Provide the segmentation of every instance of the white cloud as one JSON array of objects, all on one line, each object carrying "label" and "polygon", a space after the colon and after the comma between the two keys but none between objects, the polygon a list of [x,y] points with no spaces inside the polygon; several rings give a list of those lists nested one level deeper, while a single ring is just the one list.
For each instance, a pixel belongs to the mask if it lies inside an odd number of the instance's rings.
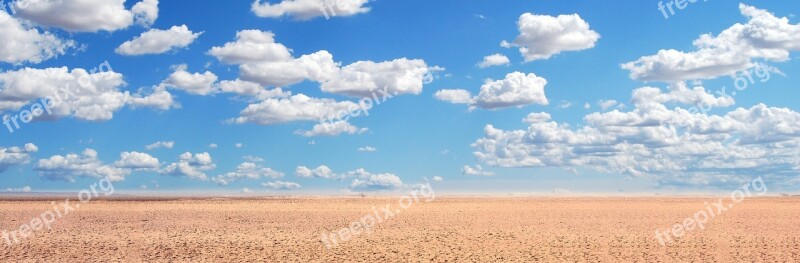
[{"label": "white cloud", "polygon": [[135,22],[142,25],[149,26],[158,18],[158,0],[148,0],[135,4],[132,10],[125,9],[125,0],[89,0],[75,1],[53,0],[17,0],[14,6],[18,16],[44,26],[58,27],[73,32],[96,32],[101,30],[108,31],[114,31],[126,28]]},{"label": "white cloud", "polygon": [[212,143],[208,145],[209,148],[214,149],[218,148],[218,145],[214,143]]},{"label": "white cloud", "polygon": [[424,61],[419,59],[413,59],[401,58],[390,61],[381,62],[363,61],[359,61],[344,67],[330,79],[322,83],[321,88],[325,92],[337,94],[341,94],[359,98],[372,96],[374,94],[381,97],[388,95],[411,94],[417,95],[421,92],[426,81],[430,81],[430,77],[432,73],[443,69],[436,67],[428,67]]},{"label": "white cloud", "polygon": [[134,15],[134,22],[144,27],[149,27],[157,20],[158,16],[158,6],[159,0],[143,0],[132,7],[131,11]]},{"label": "white cloud", "polygon": [[529,13],[525,13],[519,17],[517,24],[520,33],[512,44],[505,41],[501,43],[501,46],[506,47],[518,46],[526,62],[536,60],[547,59],[564,51],[578,51],[593,48],[600,37],[598,33],[590,29],[590,25],[577,14],[565,15],[560,15],[556,17],[544,15],[536,15]]},{"label": "white cloud", "polygon": [[265,177],[275,179],[282,178],[285,174],[274,170],[270,168],[265,168],[261,166],[251,162],[244,162],[237,166],[236,170],[216,177],[211,180],[220,185],[227,185],[232,182],[242,179],[260,179],[261,177]]},{"label": "white cloud", "polygon": [[218,78],[215,74],[209,71],[202,73],[191,73],[187,72],[187,66],[183,64],[175,67],[175,71],[165,80],[161,83],[165,86],[185,91],[191,94],[200,95],[207,95],[216,91],[216,87],[215,84]]},{"label": "white cloud", "polygon": [[[236,40],[210,49],[207,53],[225,64],[239,65],[239,77],[233,81],[222,81],[216,85],[208,78],[197,87],[205,94],[210,94],[220,90],[250,96],[258,100],[248,105],[237,117],[228,121],[239,124],[248,123],[267,125],[299,121],[321,121],[342,112],[347,113],[360,109],[369,108],[370,104],[366,102],[337,101],[329,98],[312,98],[302,94],[294,95],[280,88],[267,90],[263,87],[283,87],[306,81],[318,82],[323,92],[339,94],[355,97],[373,97],[386,99],[399,94],[420,94],[424,85],[436,78],[432,73],[445,69],[438,67],[428,67],[423,60],[402,58],[384,62],[358,61],[340,68],[341,63],[334,62],[332,54],[324,50],[294,58],[287,47],[275,42],[275,35],[270,32],[255,30],[242,30],[237,33]],[[325,135],[337,135],[343,133],[363,132],[346,122],[327,124],[336,126],[319,133],[325,124],[319,124],[307,133],[303,131],[306,136]],[[192,79],[205,79],[194,75]]]},{"label": "white cloud", "polygon": [[365,191],[388,190],[401,189],[404,185],[404,184],[399,177],[395,175],[390,173],[376,174],[372,174],[365,172],[353,180],[350,186],[350,189],[356,191]]},{"label": "white cloud", "polygon": [[147,150],[151,150],[161,148],[173,149],[175,142],[173,141],[159,141],[152,144],[144,146]]},{"label": "white cloud", "polygon": [[247,188],[242,188],[241,191],[242,193],[247,194],[254,192],[251,189]]},{"label": "white cloud", "polygon": [[703,105],[713,107],[729,107],[735,104],[733,97],[727,96],[716,97],[708,93],[704,88],[699,86],[689,89],[686,84],[681,82],[671,84],[668,88],[668,92],[664,93],[661,89],[653,87],[645,87],[634,90],[631,101],[632,103],[641,105],[649,103],[656,103],[660,104],[669,103],[675,103],[694,106]]},{"label": "white cloud", "polygon": [[334,62],[331,54],[324,50],[297,58],[293,58],[290,50],[281,44],[275,42],[274,33],[256,30],[244,30],[237,32],[236,41],[227,43],[220,47],[213,47],[207,53],[224,63],[240,65],[240,79],[268,86],[287,86],[309,80],[321,82],[331,78],[339,69],[339,64]]},{"label": "white cloud", "polygon": [[295,171],[295,175],[302,178],[320,178],[331,179],[337,177],[330,168],[324,165],[322,165],[314,169],[311,169],[304,166],[298,166]]},{"label": "white cloud", "polygon": [[172,94],[168,92],[164,86],[155,86],[152,91],[148,91],[144,88],[139,89],[136,94],[131,95],[128,100],[128,103],[131,107],[136,108],[140,107],[151,108],[162,110],[168,110],[172,108],[179,108],[180,104],[174,100]]},{"label": "white cloud", "polygon": [[5,192],[20,193],[28,193],[32,191],[32,188],[29,186],[25,186],[21,188],[6,188]]},{"label": "white cloud", "polygon": [[156,171],[159,168],[160,164],[158,159],[146,153],[134,152],[122,152],[120,156],[120,160],[115,162],[115,166],[119,168],[134,169],[143,169]]},{"label": "white cloud", "polygon": [[70,49],[76,46],[75,42],[71,40],[63,40],[47,31],[41,32],[39,30],[22,23],[4,11],[0,11],[0,33],[3,37],[3,45],[0,45],[0,62],[4,62],[14,64],[21,64],[26,62],[33,63],[39,63],[54,57],[65,54]]},{"label": "white cloud", "polygon": [[167,30],[152,29],[129,41],[123,43],[114,51],[118,54],[130,56],[150,54],[162,54],[177,49],[187,47],[191,43],[204,32],[194,33],[185,25],[180,26],[174,26]]},{"label": "white cloud", "polygon": [[274,35],[272,32],[256,30],[244,30],[236,32],[236,41],[227,43],[220,47],[213,47],[207,52],[222,62],[228,64],[240,64],[260,62],[270,62],[287,61],[292,59],[291,51],[283,45],[275,42]]},{"label": "white cloud", "polygon": [[243,156],[243,159],[247,160],[247,161],[255,163],[262,162],[264,161],[264,159],[260,157],[248,155],[247,156]]},{"label": "white cloud", "polygon": [[292,182],[276,181],[272,181],[274,182],[270,182],[262,183],[261,185],[266,188],[274,190],[289,190],[301,188],[301,185],[297,183]]},{"label": "white cloud", "polygon": [[399,189],[405,186],[402,182],[400,178],[395,175],[390,173],[374,174],[369,172],[362,168],[340,174],[334,173],[328,166],[322,165],[314,169],[311,169],[304,166],[299,166],[296,168],[295,175],[302,178],[318,178],[343,180],[349,178],[355,178],[350,185],[350,190],[363,191],[367,191],[388,190]]},{"label": "white cloud", "polygon": [[444,181],[444,178],[440,176],[433,176],[432,179],[432,181],[436,182],[440,182]]},{"label": "white cloud", "polygon": [[480,93],[474,98],[476,106],[486,109],[491,109],[518,106],[533,104],[548,105],[549,103],[545,95],[544,88],[548,81],[543,78],[539,77],[532,73],[526,74],[519,72],[513,72],[506,75],[506,78],[502,80],[487,80],[485,84],[481,87]]},{"label": "white cloud", "polygon": [[342,134],[347,134],[351,135],[356,134],[360,134],[368,131],[368,128],[359,128],[353,125],[346,121],[337,121],[333,122],[327,122],[315,124],[311,130],[306,131],[300,130],[295,133],[299,134],[305,137],[326,136],[338,136]]},{"label": "white cloud", "polygon": [[26,164],[30,162],[30,154],[38,151],[38,147],[31,143],[27,143],[24,147],[20,148],[15,146],[6,148],[0,146],[0,173],[2,173],[9,169],[12,166],[17,165]]},{"label": "white cloud", "polygon": [[443,89],[438,91],[434,95],[434,97],[439,100],[455,104],[472,104],[472,96],[470,92],[466,90],[462,89]]},{"label": "white cloud", "polygon": [[71,153],[64,156],[58,155],[54,155],[47,159],[40,159],[33,169],[38,171],[41,178],[49,180],[75,182],[74,177],[103,178],[108,178],[111,182],[122,181],[130,174],[132,170],[103,164],[98,158],[97,152],[92,149],[85,149],[80,155]]},{"label": "white cloud", "polygon": [[16,111],[35,100],[51,97],[62,101],[49,109],[53,114],[47,114],[51,119],[70,116],[81,120],[98,121],[112,120],[114,112],[127,105],[168,109],[173,103],[171,95],[165,91],[159,90],[147,96],[120,91],[120,88],[126,85],[123,75],[112,71],[92,73],[80,68],[69,71],[67,67],[41,69],[25,68],[15,71],[8,71],[0,73],[0,111],[12,110]]},{"label": "white cloud", "polygon": [[236,118],[232,121],[239,124],[248,123],[254,123],[263,125],[267,125],[297,121],[320,121],[336,112],[349,112],[353,109],[358,109],[359,105],[353,102],[347,101],[343,101],[339,102],[332,99],[328,99],[312,98],[302,94],[298,94],[284,99],[277,99],[273,98],[267,99],[255,104],[250,104],[240,113],[240,117]]},{"label": "white cloud", "polygon": [[174,176],[185,177],[197,180],[207,180],[208,178],[205,172],[216,168],[216,167],[209,153],[206,152],[197,154],[187,152],[179,156],[179,162],[169,164],[160,171],[162,174]]},{"label": "white cloud", "polygon": [[522,120],[524,122],[529,124],[545,122],[549,121],[551,119],[551,115],[545,112],[540,112],[542,113],[531,113]]},{"label": "white cloud", "polygon": [[542,119],[529,123],[528,129],[504,131],[487,124],[484,130],[485,136],[472,144],[475,157],[486,164],[503,167],[543,167],[588,168],[601,172],[654,177],[663,183],[703,185],[738,182],[755,174],[778,181],[794,178],[800,173],[796,156],[800,155],[800,113],[784,108],[772,108],[762,104],[747,108],[738,108],[722,115],[712,115],[703,113],[698,110],[678,107],[669,110],[663,103],[672,103],[692,107],[691,102],[704,101],[720,106],[731,105],[732,101],[723,97],[714,97],[700,88],[689,89],[676,85],[667,94],[649,86],[633,91],[635,109],[625,112],[617,110],[590,114],[584,117],[586,125],[573,129],[568,125]]},{"label": "white cloud", "polygon": [[438,99],[452,103],[463,104],[470,104],[471,108],[477,107],[485,109],[497,109],[511,107],[519,107],[532,104],[548,105],[549,103],[545,95],[544,88],[548,82],[543,78],[539,77],[532,73],[526,74],[519,72],[513,72],[506,75],[505,79],[499,80],[488,79],[482,86],[478,95],[468,100],[467,99],[468,92],[464,90],[441,90],[435,94]]},{"label": "white cloud", "polygon": [[497,53],[499,54],[488,55],[490,56],[485,56],[481,62],[476,65],[481,68],[485,68],[489,67],[496,66],[508,65],[510,62],[509,58],[502,54]]},{"label": "white cloud", "polygon": [[703,79],[713,79],[721,76],[732,75],[739,71],[754,67],[755,61],[760,59],[779,62],[790,60],[790,52],[800,50],[800,25],[790,24],[788,18],[779,18],[765,10],[758,9],[741,3],[739,7],[741,14],[748,18],[748,22],[744,24],[738,23],[724,30],[718,35],[704,34],[693,42],[695,51],[685,52],[672,49],[658,51],[656,55],[645,56],[634,61],[623,64],[622,68],[630,71],[630,77],[637,80],[670,82]]},{"label": "white cloud", "polygon": [[241,143],[236,143],[234,146],[237,148],[242,148],[244,145]]},{"label": "white cloud", "polygon": [[624,108],[624,104],[620,104],[618,101],[614,100],[599,100],[597,104],[603,111],[607,110],[611,108]]},{"label": "white cloud", "polygon": [[560,109],[566,109],[571,107],[572,105],[572,103],[568,101],[561,101],[559,105],[557,107]]},{"label": "white cloud", "polygon": [[472,176],[494,176],[495,174],[491,172],[487,171],[484,171],[482,166],[481,165],[477,165],[473,167],[465,165],[462,169],[462,174]]},{"label": "white cloud", "polygon": [[220,81],[217,85],[219,91],[241,95],[249,96],[260,100],[264,100],[270,98],[286,98],[291,96],[291,92],[282,90],[281,88],[267,89],[257,83],[237,79],[232,81],[228,80]]},{"label": "white cloud", "polygon": [[298,20],[309,20],[318,17],[344,17],[369,12],[370,8],[365,6],[370,0],[283,0],[278,3],[273,4],[268,1],[259,0],[255,0],[250,8],[258,17],[277,18],[285,16]]},{"label": "white cloud", "polygon": [[358,61],[341,68],[341,63],[333,61],[333,55],[324,50],[294,58],[290,49],[283,45],[275,42],[274,33],[256,30],[242,30],[237,33],[236,40],[208,50],[208,54],[227,64],[239,65],[241,80],[257,83],[264,86],[283,87],[299,83],[307,80],[320,83],[322,90],[326,92],[357,97],[363,97],[370,96],[374,93],[384,96],[381,92],[391,94],[419,94],[424,84],[432,80],[434,72],[444,70],[438,67],[428,67],[424,60],[402,58],[384,62]]},{"label": "white cloud", "polygon": [[374,147],[370,146],[366,146],[364,147],[359,147],[357,150],[360,152],[374,152],[378,150]]}]

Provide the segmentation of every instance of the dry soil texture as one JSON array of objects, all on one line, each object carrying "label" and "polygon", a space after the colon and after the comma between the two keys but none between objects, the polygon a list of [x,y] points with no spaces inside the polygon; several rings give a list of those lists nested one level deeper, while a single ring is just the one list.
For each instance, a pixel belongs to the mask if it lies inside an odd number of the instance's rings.
[{"label": "dry soil texture", "polygon": [[[710,220],[703,229],[692,229],[676,241],[662,247],[655,237],[656,228],[663,231],[704,209],[718,198],[442,198],[427,203],[421,200],[394,216],[379,223],[368,233],[363,230],[346,241],[337,239],[337,246],[327,249],[321,235],[337,231],[387,205],[395,212],[399,210],[398,199],[384,198],[233,199],[149,200],[101,200],[88,202],[57,221],[50,230],[43,229],[11,246],[0,244],[0,262],[36,261],[59,262],[167,262],[232,261],[245,262],[574,262],[800,262],[800,198],[749,198]],[[0,201],[0,230],[16,230],[24,223],[52,208],[50,201]]]}]

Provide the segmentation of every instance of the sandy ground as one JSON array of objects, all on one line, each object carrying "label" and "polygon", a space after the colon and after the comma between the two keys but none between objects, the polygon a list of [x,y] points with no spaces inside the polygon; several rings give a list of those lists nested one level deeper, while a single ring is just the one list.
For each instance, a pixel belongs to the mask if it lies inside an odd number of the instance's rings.
[{"label": "sandy ground", "polygon": [[[718,198],[440,198],[428,203],[421,201],[401,210],[397,199],[379,198],[321,199],[291,199],[235,200],[207,199],[155,201],[90,201],[54,222],[50,231],[44,228],[12,245],[0,244],[0,262],[35,261],[59,262],[164,261],[315,262],[564,262],[800,262],[800,198],[750,198],[707,222],[704,230],[696,228],[675,241],[662,247],[654,236],[656,228],[663,231],[704,209]],[[53,207],[49,201],[0,201],[0,230],[18,230],[19,226]],[[346,227],[386,206],[399,214],[375,224],[370,231],[351,232],[350,240],[339,240],[328,249],[321,236]]]}]

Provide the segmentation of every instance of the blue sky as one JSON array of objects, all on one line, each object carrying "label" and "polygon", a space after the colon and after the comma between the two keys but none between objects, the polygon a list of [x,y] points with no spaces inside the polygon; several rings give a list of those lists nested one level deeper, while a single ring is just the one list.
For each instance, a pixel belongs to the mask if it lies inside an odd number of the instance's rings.
[{"label": "blue sky", "polygon": [[[0,132],[0,146],[6,149],[0,160],[0,189],[19,190],[28,185],[33,191],[77,191],[108,174],[115,174],[117,190],[146,193],[175,192],[224,193],[245,191],[284,194],[383,192],[401,191],[428,180],[443,192],[475,194],[533,193],[672,193],[725,192],[758,175],[777,191],[796,192],[800,174],[797,87],[790,81],[799,72],[800,28],[794,14],[800,3],[767,1],[723,2],[695,2],[665,19],[656,1],[569,1],[508,1],[500,5],[491,1],[343,1],[328,19],[316,8],[323,0],[272,1],[255,4],[251,1],[210,1],[192,5],[179,1],[88,1],[85,6],[42,0],[4,4],[18,6],[1,17],[4,47],[0,53],[0,113],[11,118],[68,81],[43,72],[47,69],[90,70],[107,61],[122,84],[94,83],[108,93],[82,95],[80,104],[67,98],[60,113],[36,119],[13,132]],[[347,81],[347,73],[364,75],[382,88],[386,83],[399,94],[370,109],[368,115],[348,119],[349,131],[317,136],[302,136],[319,121],[294,115],[312,116],[326,109],[269,108],[271,116],[289,116],[276,123],[262,119],[265,109],[253,105],[292,106],[288,96],[261,97],[219,88],[222,81],[244,80],[264,92],[276,90],[327,101],[322,104],[355,103],[371,91],[368,84]],[[336,71],[275,86],[278,78],[307,70],[294,59],[324,51],[332,56]],[[735,85],[734,73],[756,68],[770,74],[768,81],[758,77],[732,99],[715,95],[714,91]],[[260,38],[262,49],[214,53],[210,50],[237,43],[237,32],[247,30]],[[152,35],[151,44],[125,54],[118,49],[124,42],[160,31],[162,35]],[[71,21],[72,17],[99,17],[98,5],[107,5],[119,20]],[[688,115],[675,110],[693,107],[686,101],[715,104],[710,112]],[[478,67],[486,55],[502,54],[509,62],[489,67]],[[631,94],[643,87],[658,88],[663,96],[641,96],[638,105]],[[268,67],[275,72],[261,77],[242,72],[244,66]],[[625,114],[662,121],[660,125],[630,124]],[[437,91],[460,90],[471,94],[459,101]],[[545,58],[526,58],[520,48],[548,53]],[[710,34],[707,49],[693,44],[703,34]],[[237,121],[251,105],[256,115]],[[216,77],[207,85],[192,85],[211,75]],[[109,110],[108,96],[115,96],[118,107]],[[171,147],[146,148],[157,142],[170,142]],[[283,56],[281,66],[273,67],[269,59]],[[517,88],[510,73],[519,73],[522,84]],[[664,111],[643,112],[652,105],[664,106]],[[56,16],[49,12],[68,9],[75,13]],[[183,25],[192,32],[164,31]],[[156,101],[157,94],[169,94],[169,101]],[[496,136],[487,135],[487,124],[500,133]],[[528,123],[521,121],[532,113],[539,118]],[[661,57],[652,55],[674,49],[675,53]],[[527,13],[531,27],[520,26]],[[530,82],[537,78],[546,79],[546,85]],[[277,46],[291,50],[289,59]],[[369,146],[376,151],[358,151]],[[335,89],[349,86],[350,92]]]}]

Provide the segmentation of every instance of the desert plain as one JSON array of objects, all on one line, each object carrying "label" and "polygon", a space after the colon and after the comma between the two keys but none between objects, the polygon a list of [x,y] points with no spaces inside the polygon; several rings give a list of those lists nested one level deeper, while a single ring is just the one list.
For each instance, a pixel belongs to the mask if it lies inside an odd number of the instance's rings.
[{"label": "desert plain", "polygon": [[[10,245],[5,238],[0,246],[0,262],[800,262],[800,197],[763,197],[747,199],[706,222],[703,229],[695,228],[661,246],[655,234],[655,230],[666,231],[719,199],[715,197],[554,197],[520,198],[478,197],[442,197],[426,202],[420,201],[401,209],[397,198],[381,197],[353,197],[349,198],[205,198],[124,199],[94,200],[54,221],[50,228],[42,228]],[[50,199],[7,199],[0,202],[0,230],[12,231],[53,207]],[[351,231],[347,240],[323,241],[323,234],[335,233],[369,215],[374,215],[388,205],[395,215],[372,225],[369,230]]]}]

